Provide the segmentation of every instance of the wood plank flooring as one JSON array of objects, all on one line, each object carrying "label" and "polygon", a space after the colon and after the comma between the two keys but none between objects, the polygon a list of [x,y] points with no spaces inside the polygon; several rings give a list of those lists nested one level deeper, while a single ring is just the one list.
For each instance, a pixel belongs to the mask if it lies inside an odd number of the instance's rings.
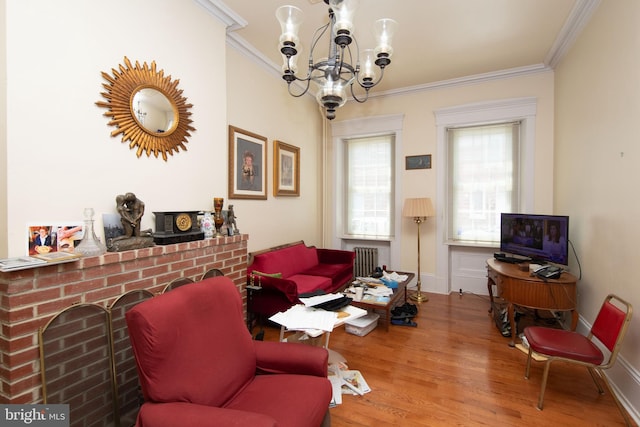
[{"label": "wood plank flooring", "polygon": [[[330,336],[329,348],[341,354],[346,360],[349,368],[361,371],[373,391],[363,396],[343,395],[343,404],[331,409],[332,427],[410,426],[624,426],[624,420],[608,391],[601,397],[586,369],[555,362],[551,367],[543,410],[536,409],[543,364],[533,362],[530,379],[524,379],[526,354],[508,346],[509,339],[502,336],[488,313],[488,297],[466,294],[439,295],[429,294],[429,301],[420,305],[418,316],[414,319],[418,324],[417,328],[391,325],[388,333],[380,326],[363,338],[346,333],[343,327],[337,328]],[[266,327],[264,340],[278,340],[279,329]]]}]

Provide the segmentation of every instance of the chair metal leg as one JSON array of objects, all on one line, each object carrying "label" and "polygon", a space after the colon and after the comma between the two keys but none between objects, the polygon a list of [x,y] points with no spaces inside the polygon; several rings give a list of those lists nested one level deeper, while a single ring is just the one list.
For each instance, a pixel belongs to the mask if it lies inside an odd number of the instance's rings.
[{"label": "chair metal leg", "polygon": [[626,410],[622,405],[617,396],[613,391],[612,387],[607,378],[604,374],[601,369],[595,368],[599,375],[601,377],[618,408],[624,419],[626,427],[634,426],[629,415]]},{"label": "chair metal leg", "polygon": [[533,348],[529,347],[525,373],[525,379],[529,379],[531,361],[532,357],[532,349]]},{"label": "chair metal leg", "polygon": [[551,362],[551,360],[546,360],[545,364],[542,381],[541,385],[541,389],[538,402],[537,408],[540,410],[544,409],[543,408],[543,403],[547,380]]},{"label": "chair metal leg", "polygon": [[604,390],[603,390],[597,377],[603,378],[603,374],[600,372],[596,372],[594,368],[588,366],[588,370],[597,388],[600,395],[604,395]]}]

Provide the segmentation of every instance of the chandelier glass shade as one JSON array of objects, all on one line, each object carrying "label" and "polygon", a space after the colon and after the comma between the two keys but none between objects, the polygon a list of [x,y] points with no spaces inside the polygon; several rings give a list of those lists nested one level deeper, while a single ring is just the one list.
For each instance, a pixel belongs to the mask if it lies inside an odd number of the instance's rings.
[{"label": "chandelier glass shade", "polygon": [[[357,0],[323,0],[329,7],[328,14],[329,22],[315,31],[311,44],[306,75],[300,76],[298,72],[298,58],[302,50],[298,34],[303,16],[302,12],[298,7],[287,5],[277,9],[276,16],[281,26],[281,35],[279,41],[279,48],[283,58],[282,77],[287,82],[289,94],[297,98],[309,92],[312,81],[316,87],[316,99],[325,111],[328,120],[335,118],[335,110],[344,105],[347,99],[347,87],[355,101],[362,103],[368,99],[369,91],[382,80],[385,68],[390,64],[393,52],[392,39],[397,26],[396,21],[387,18],[376,21],[374,25],[374,32],[377,45],[375,49],[365,49],[360,53],[356,37],[353,33],[353,16],[357,6]],[[324,57],[316,58],[320,45],[328,46],[328,51]],[[303,89],[296,93],[290,84],[295,81],[303,82]],[[357,96],[354,90],[355,83],[364,90],[364,95]],[[319,43],[325,38],[327,43]]]}]

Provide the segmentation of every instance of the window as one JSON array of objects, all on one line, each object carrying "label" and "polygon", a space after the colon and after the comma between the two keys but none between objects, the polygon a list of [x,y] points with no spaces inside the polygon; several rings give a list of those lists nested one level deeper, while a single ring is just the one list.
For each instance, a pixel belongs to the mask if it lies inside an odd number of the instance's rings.
[{"label": "window", "polygon": [[447,177],[449,213],[449,226],[447,232],[449,241],[462,242],[497,243],[500,239],[500,212],[515,212],[519,204],[519,194],[520,122],[513,122],[447,129],[447,145],[449,164],[449,172]]},{"label": "window", "polygon": [[393,134],[348,139],[344,141],[344,194],[346,198],[345,211],[344,234],[349,236],[382,237],[393,236],[394,213],[392,207],[395,199],[394,190],[395,138]]}]

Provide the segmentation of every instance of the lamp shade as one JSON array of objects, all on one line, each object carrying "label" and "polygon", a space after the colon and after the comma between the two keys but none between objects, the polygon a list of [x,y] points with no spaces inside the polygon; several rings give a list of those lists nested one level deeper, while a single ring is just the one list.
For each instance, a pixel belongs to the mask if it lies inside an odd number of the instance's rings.
[{"label": "lamp shade", "polygon": [[432,203],[430,198],[407,198],[405,202],[403,209],[403,216],[406,217],[415,218],[419,217],[423,218],[430,217],[434,216],[434,211]]}]

